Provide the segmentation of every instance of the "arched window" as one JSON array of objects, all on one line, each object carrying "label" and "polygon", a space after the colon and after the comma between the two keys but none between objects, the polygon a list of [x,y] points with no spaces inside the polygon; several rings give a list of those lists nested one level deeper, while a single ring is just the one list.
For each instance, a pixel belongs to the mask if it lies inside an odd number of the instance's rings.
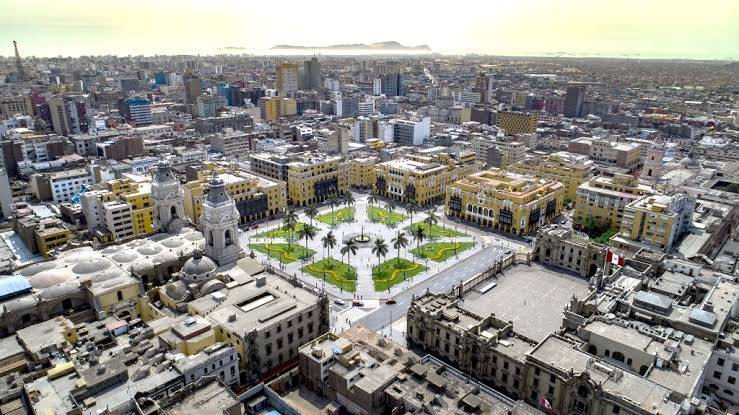
[{"label": "arched window", "polygon": [[468,203],[467,207],[467,211],[470,212],[472,212],[473,209],[471,204]]},{"label": "arched window", "polygon": [[644,375],[646,374],[648,367],[644,365],[642,365],[639,370],[639,374],[643,376]]},{"label": "arched window", "polygon": [[118,301],[123,301],[123,295],[122,291],[118,290],[120,291],[117,291],[117,297]]},{"label": "arched window", "polygon": [[589,391],[586,385],[580,385],[577,392],[578,396],[582,397],[583,398],[587,398],[589,395]]},{"label": "arched window", "polygon": [[176,206],[172,205],[170,209],[171,217],[174,219],[178,217],[177,212]]},{"label": "arched window", "polygon": [[618,361],[623,362],[625,361],[625,357],[622,353],[618,351],[614,351],[612,357],[613,359]]},{"label": "arched window", "polygon": [[226,230],[225,233],[224,237],[225,241],[225,245],[228,246],[233,244],[232,238],[230,230]]},{"label": "arched window", "polygon": [[549,248],[547,248],[545,252],[545,256],[548,257],[549,257],[551,253],[551,249]]},{"label": "arched window", "polygon": [[207,242],[209,246],[214,246],[213,236],[213,232],[211,231],[209,231],[208,234],[208,240]]},{"label": "arched window", "polygon": [[592,345],[591,344],[588,348],[588,353],[592,354],[593,355],[597,355],[597,350],[596,346]]}]

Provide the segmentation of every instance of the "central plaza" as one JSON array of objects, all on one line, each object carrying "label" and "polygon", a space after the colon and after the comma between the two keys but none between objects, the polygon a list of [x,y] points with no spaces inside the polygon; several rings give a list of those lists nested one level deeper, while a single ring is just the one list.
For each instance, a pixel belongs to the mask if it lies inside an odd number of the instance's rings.
[{"label": "central plaza", "polygon": [[311,286],[328,291],[339,298],[386,299],[407,288],[422,281],[453,264],[479,251],[484,241],[475,233],[448,222],[431,210],[414,212],[365,194],[354,193],[350,201],[339,199],[340,204],[329,205],[312,212],[306,208],[296,213],[291,227],[284,218],[249,230],[240,235],[242,244],[266,265],[298,279]]}]

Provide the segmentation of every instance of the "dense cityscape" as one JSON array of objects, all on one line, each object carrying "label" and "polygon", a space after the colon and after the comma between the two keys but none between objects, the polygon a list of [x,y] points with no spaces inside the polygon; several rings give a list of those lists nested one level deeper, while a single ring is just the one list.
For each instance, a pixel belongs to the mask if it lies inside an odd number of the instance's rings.
[{"label": "dense cityscape", "polygon": [[513,57],[437,54],[427,45],[405,46],[398,42],[324,46],[314,54],[299,46],[278,45],[274,54],[24,57],[23,44],[14,42],[0,65],[0,414],[497,414],[735,414],[739,409],[739,268],[739,66],[736,61],[557,57]]}]

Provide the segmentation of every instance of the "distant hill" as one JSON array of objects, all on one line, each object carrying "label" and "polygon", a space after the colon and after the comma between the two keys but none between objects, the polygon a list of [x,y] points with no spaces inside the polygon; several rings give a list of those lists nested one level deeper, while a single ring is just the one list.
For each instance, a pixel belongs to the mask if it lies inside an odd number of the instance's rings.
[{"label": "distant hill", "polygon": [[304,50],[333,51],[356,51],[379,52],[431,52],[431,48],[427,45],[410,46],[406,46],[394,41],[381,42],[369,44],[345,44],[311,47],[312,46],[289,45],[277,45],[269,49],[272,50],[285,50],[289,51]]}]

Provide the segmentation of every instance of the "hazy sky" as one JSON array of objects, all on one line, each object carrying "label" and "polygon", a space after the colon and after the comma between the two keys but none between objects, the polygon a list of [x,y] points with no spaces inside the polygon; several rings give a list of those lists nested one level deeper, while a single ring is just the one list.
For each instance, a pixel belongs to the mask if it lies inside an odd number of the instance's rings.
[{"label": "hazy sky", "polygon": [[481,53],[511,55],[562,53],[581,55],[706,58],[739,58],[739,0],[510,0],[426,1],[390,0],[361,1],[257,0],[0,0],[0,55],[12,55],[12,39],[19,42],[22,54],[43,56],[95,54],[215,53],[220,48],[230,46],[244,47],[251,53],[261,53],[275,44],[297,44],[313,46],[342,43],[369,43],[394,39],[406,45],[428,44],[434,51],[444,53]]}]

